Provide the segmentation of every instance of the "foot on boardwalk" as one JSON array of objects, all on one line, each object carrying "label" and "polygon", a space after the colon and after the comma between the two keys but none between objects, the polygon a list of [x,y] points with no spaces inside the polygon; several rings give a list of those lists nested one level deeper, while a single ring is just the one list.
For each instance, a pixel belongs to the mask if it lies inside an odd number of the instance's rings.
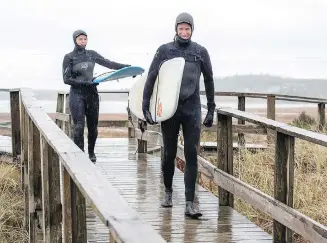
[{"label": "foot on boardwalk", "polygon": [[172,205],[172,192],[168,191],[166,191],[164,197],[164,198],[161,205],[163,206],[161,207],[172,207],[173,203]]},{"label": "foot on boardwalk", "polygon": [[198,210],[194,207],[194,203],[191,201],[186,201],[185,210],[185,215],[191,218],[196,219],[202,216],[202,213],[198,212],[200,211]]},{"label": "foot on boardwalk", "polygon": [[89,153],[89,159],[94,163],[95,163],[97,158],[96,157],[94,153]]}]

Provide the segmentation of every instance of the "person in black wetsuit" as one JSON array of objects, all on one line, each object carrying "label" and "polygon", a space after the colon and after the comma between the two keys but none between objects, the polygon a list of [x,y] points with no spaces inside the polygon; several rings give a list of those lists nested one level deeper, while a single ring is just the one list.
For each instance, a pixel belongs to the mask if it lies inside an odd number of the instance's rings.
[{"label": "person in black wetsuit", "polygon": [[195,218],[202,216],[198,209],[194,208],[194,198],[197,173],[197,150],[200,140],[201,122],[202,118],[201,113],[201,104],[199,90],[199,82],[201,73],[203,72],[208,111],[203,124],[208,127],[212,126],[215,107],[213,74],[210,57],[206,48],[191,40],[192,33],[194,30],[194,24],[192,16],[187,13],[182,13],[177,16],[175,26],[176,35],[173,42],[164,44],[159,47],[149,68],[148,75],[143,93],[143,98],[142,107],[144,116],[148,124],[154,124],[151,114],[149,110],[150,100],[152,94],[155,81],[159,71],[160,65],[166,60],[176,57],[185,57],[185,64],[177,110],[173,117],[165,121],[161,122],[162,133],[164,146],[164,153],[162,167],[165,189],[165,195],[162,204],[163,207],[172,207],[172,184],[175,166],[174,161],[176,157],[179,129],[181,124],[183,129],[186,166],[184,177],[186,206],[185,207],[185,215]]},{"label": "person in black wetsuit", "polygon": [[92,50],[86,50],[87,40],[87,35],[85,31],[81,30],[76,30],[73,34],[73,39],[75,46],[73,51],[64,56],[62,68],[64,84],[71,85],[69,99],[70,110],[73,122],[73,136],[75,144],[84,152],[84,138],[85,116],[86,117],[88,132],[88,149],[89,157],[92,162],[96,162],[96,157],[94,152],[94,148],[98,134],[99,101],[97,86],[98,85],[93,83],[93,72],[95,64],[96,63],[105,67],[115,70],[130,66],[130,65],[117,63],[106,59],[96,52]]}]

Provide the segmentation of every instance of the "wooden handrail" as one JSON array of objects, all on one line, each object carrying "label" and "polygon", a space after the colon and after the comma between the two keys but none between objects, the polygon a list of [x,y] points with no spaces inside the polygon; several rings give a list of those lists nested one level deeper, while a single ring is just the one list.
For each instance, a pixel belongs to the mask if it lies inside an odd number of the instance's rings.
[{"label": "wooden handrail", "polygon": [[[25,227],[29,229],[29,242],[36,242],[36,233],[35,214],[41,209],[44,242],[61,242],[62,237],[68,242],[87,242],[86,235],[86,202],[90,205],[107,227],[111,237],[111,242],[165,242],[163,238],[147,223],[141,219],[135,210],[130,207],[115,189],[89,159],[86,154],[77,147],[74,143],[55,123],[44,111],[40,102],[36,100],[32,91],[28,89],[23,89],[16,91],[12,91],[13,103],[19,103],[18,91],[20,96],[21,120],[12,120],[13,127],[21,127],[21,159],[24,170],[23,180],[26,200],[25,211]],[[62,180],[63,190],[60,190],[60,180]],[[14,144],[13,151],[20,144]],[[63,203],[61,206],[61,193],[63,197]],[[60,166],[63,170],[60,178]],[[17,117],[17,113],[12,117]]]},{"label": "wooden handrail", "polygon": [[[314,103],[327,103],[327,99],[310,97],[300,96],[286,95],[271,93],[260,93],[240,92],[225,92],[221,91],[219,92],[215,92],[215,96],[232,96],[239,97],[258,98],[262,98],[264,99],[268,97],[269,96],[274,96],[277,98],[275,99],[284,100],[296,101],[300,100],[304,102],[307,102],[304,100],[307,100],[309,102],[314,101]],[[206,94],[205,91],[200,91],[201,96]]]},{"label": "wooden handrail", "polygon": [[[215,92],[216,96],[238,96],[238,109],[242,111],[246,111],[245,97],[256,98],[262,98],[267,99],[267,118],[274,120],[276,115],[276,106],[275,104],[276,100],[286,100],[296,102],[301,102],[314,103],[318,104],[319,124],[319,129],[323,129],[325,126],[325,103],[327,103],[327,99],[286,95],[271,94],[265,93],[255,93],[233,92]],[[244,134],[267,134],[267,144],[273,144],[276,136],[275,132],[268,127],[265,128],[254,126],[245,125],[245,121],[241,119],[238,120],[238,125],[233,124],[232,127],[233,127],[232,132],[238,134],[238,144],[240,148],[244,148],[246,143]],[[123,121],[108,121],[100,120],[98,126],[101,127],[106,127],[110,125],[128,126],[128,123]],[[56,116],[57,122],[64,121],[70,120],[68,112],[58,112],[57,110]],[[107,90],[105,91],[99,91],[99,93],[129,93],[128,90],[121,91],[113,90]],[[216,123],[214,126],[210,128],[202,127],[203,130],[212,131],[217,131]],[[57,96],[67,97],[69,94],[66,92],[60,92]],[[200,94],[204,95],[206,91],[201,91]],[[202,107],[206,108],[206,104],[203,104]],[[130,128],[129,133],[130,135]]]},{"label": "wooden handrail", "polygon": [[[129,94],[129,90],[99,90],[98,93],[101,94],[118,93],[125,94]],[[58,94],[62,94],[64,95],[69,94],[69,91],[59,91]]]},{"label": "wooden handrail", "polygon": [[314,132],[303,129],[280,122],[271,120],[257,115],[228,108],[222,108],[215,110],[220,114],[244,120],[260,126],[265,128],[269,128],[273,129],[278,132],[291,136],[320,145],[327,147],[327,135]]},{"label": "wooden handrail", "polygon": [[[287,100],[295,102],[299,102],[314,103],[318,104],[319,122],[319,128],[323,128],[325,125],[325,103],[327,103],[327,99],[316,98],[308,97],[304,97],[288,95],[283,95],[263,93],[255,93],[233,92],[216,92],[215,94],[218,96],[238,96],[238,109],[244,111],[245,111],[245,97],[256,98],[262,98],[267,99],[267,117],[270,119],[275,120],[275,100]],[[246,125],[244,125],[244,120],[239,120],[237,125],[233,125],[233,133],[238,133],[240,146],[245,144],[244,134],[267,134],[268,142],[272,141],[274,136],[269,129],[262,128]],[[119,126],[128,126],[127,120],[116,121],[104,120],[100,120],[98,126],[101,127],[107,127],[112,125]],[[60,121],[65,122],[69,121],[70,118],[66,111],[59,112],[57,111],[55,115],[55,118],[59,124]],[[115,93],[128,94],[130,90],[100,90],[99,93]],[[62,91],[64,92],[58,92],[58,96],[62,96],[64,100],[69,94],[69,92]],[[216,124],[211,128],[201,127],[205,130],[216,131]],[[201,90],[201,94],[205,94],[205,92]]]}]

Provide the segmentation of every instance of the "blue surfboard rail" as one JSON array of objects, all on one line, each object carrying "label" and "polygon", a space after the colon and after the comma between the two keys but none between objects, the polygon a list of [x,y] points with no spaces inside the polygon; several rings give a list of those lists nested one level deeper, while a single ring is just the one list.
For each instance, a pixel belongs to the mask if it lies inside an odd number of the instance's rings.
[{"label": "blue surfboard rail", "polygon": [[96,83],[104,82],[109,81],[116,80],[133,76],[140,75],[145,71],[144,69],[138,66],[128,66],[130,67],[121,68],[121,69],[110,72],[105,73],[98,76],[93,79],[93,82]]}]

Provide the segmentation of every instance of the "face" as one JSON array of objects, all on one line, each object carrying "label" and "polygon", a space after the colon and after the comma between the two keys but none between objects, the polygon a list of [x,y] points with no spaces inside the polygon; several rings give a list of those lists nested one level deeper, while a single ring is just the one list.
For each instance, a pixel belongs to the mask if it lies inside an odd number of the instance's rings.
[{"label": "face", "polygon": [[190,38],[192,33],[191,26],[189,24],[185,23],[182,23],[177,26],[177,35],[182,38],[184,39],[188,39]]},{"label": "face", "polygon": [[87,37],[85,35],[81,35],[77,37],[76,40],[77,45],[82,46],[84,46],[84,48],[87,44]]}]

